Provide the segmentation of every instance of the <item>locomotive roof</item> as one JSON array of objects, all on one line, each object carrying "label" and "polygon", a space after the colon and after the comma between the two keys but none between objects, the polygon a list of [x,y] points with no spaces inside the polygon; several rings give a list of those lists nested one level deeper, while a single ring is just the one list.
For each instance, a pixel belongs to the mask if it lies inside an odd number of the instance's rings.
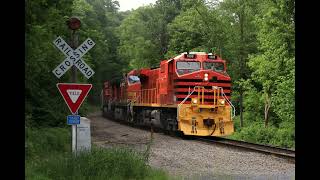
[{"label": "locomotive roof", "polygon": [[[212,53],[201,52],[189,52],[190,55],[191,54],[195,54],[198,56],[193,60],[205,60],[209,59],[207,57],[207,55],[209,55]],[[170,62],[172,60],[191,60],[193,59],[184,58],[184,55],[187,54],[189,53],[186,52],[184,52],[177,56],[166,61]],[[220,61],[218,60],[224,61],[226,60],[221,59],[218,55],[214,54],[217,56],[217,60],[216,58],[215,61]]]},{"label": "locomotive roof", "polygon": [[[194,60],[203,61],[208,60],[208,56],[206,56],[211,54],[212,53],[200,52],[189,52],[190,55],[191,54],[195,54],[198,56],[194,59],[184,58],[184,55],[187,54],[189,54],[186,52],[185,52],[173,58],[171,58],[167,60],[162,60],[168,62],[169,62],[173,60]],[[145,71],[156,70],[160,68],[158,67],[153,68],[147,67],[146,68],[142,68],[138,70],[136,69],[132,70],[126,74],[128,75],[132,75],[139,74],[143,71]],[[226,60],[221,59],[217,54],[217,59],[213,60],[214,61],[223,62]]]}]

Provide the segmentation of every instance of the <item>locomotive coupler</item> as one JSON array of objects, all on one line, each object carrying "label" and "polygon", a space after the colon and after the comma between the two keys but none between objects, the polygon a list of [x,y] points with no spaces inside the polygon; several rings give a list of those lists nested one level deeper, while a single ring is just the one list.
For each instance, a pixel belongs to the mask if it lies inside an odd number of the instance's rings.
[{"label": "locomotive coupler", "polygon": [[213,119],[207,118],[209,119],[203,119],[203,123],[205,126],[212,127],[212,126],[215,122],[214,123],[214,119]]}]

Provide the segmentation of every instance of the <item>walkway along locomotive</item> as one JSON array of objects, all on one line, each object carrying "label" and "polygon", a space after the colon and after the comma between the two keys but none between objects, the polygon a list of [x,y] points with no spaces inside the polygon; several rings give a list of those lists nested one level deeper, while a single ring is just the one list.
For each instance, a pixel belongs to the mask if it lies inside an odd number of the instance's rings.
[{"label": "walkway along locomotive", "polygon": [[188,53],[183,53],[171,59],[161,61],[159,68],[147,68],[131,71],[124,76],[120,84],[112,83],[109,81],[104,82],[101,99],[102,103],[102,109],[104,116],[118,120],[127,121],[136,125],[153,126],[169,131],[181,131],[184,135],[205,136],[226,136],[234,133],[234,126],[232,118],[234,117],[234,107],[230,101],[231,87],[231,79],[226,70],[226,62],[218,56],[211,53],[197,52],[192,52]]}]

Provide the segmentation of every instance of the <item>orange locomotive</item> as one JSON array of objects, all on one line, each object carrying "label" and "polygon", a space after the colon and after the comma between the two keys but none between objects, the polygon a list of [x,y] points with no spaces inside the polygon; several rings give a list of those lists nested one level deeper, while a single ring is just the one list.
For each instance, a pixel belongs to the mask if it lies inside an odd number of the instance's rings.
[{"label": "orange locomotive", "polygon": [[184,53],[168,60],[161,61],[159,68],[146,68],[138,70],[133,70],[126,74],[120,84],[113,84],[108,81],[104,83],[102,101],[102,109],[105,116],[139,125],[154,126],[169,131],[181,131],[184,135],[207,136],[224,136],[232,134],[234,131],[233,119],[235,113],[234,108],[230,101],[231,87],[231,80],[226,71],[226,62],[218,56],[211,53],[197,52],[192,52],[188,53]]}]

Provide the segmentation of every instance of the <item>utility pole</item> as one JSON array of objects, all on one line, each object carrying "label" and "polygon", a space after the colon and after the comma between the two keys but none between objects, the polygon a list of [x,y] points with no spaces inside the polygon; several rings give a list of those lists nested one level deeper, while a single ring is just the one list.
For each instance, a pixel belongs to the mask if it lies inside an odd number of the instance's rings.
[{"label": "utility pole", "polygon": [[[80,28],[81,24],[81,21],[76,17],[71,17],[67,22],[68,27],[71,31],[71,35],[70,42],[71,40],[70,46],[75,50],[78,46],[78,34],[75,32]],[[75,155],[77,144],[76,146],[77,139],[76,134],[77,136],[77,126],[78,125],[74,124],[72,126],[72,151]],[[72,83],[76,83],[77,81],[77,69],[75,65],[73,65],[72,68],[72,72],[71,81]],[[74,114],[72,115],[78,115],[78,111]]]}]

